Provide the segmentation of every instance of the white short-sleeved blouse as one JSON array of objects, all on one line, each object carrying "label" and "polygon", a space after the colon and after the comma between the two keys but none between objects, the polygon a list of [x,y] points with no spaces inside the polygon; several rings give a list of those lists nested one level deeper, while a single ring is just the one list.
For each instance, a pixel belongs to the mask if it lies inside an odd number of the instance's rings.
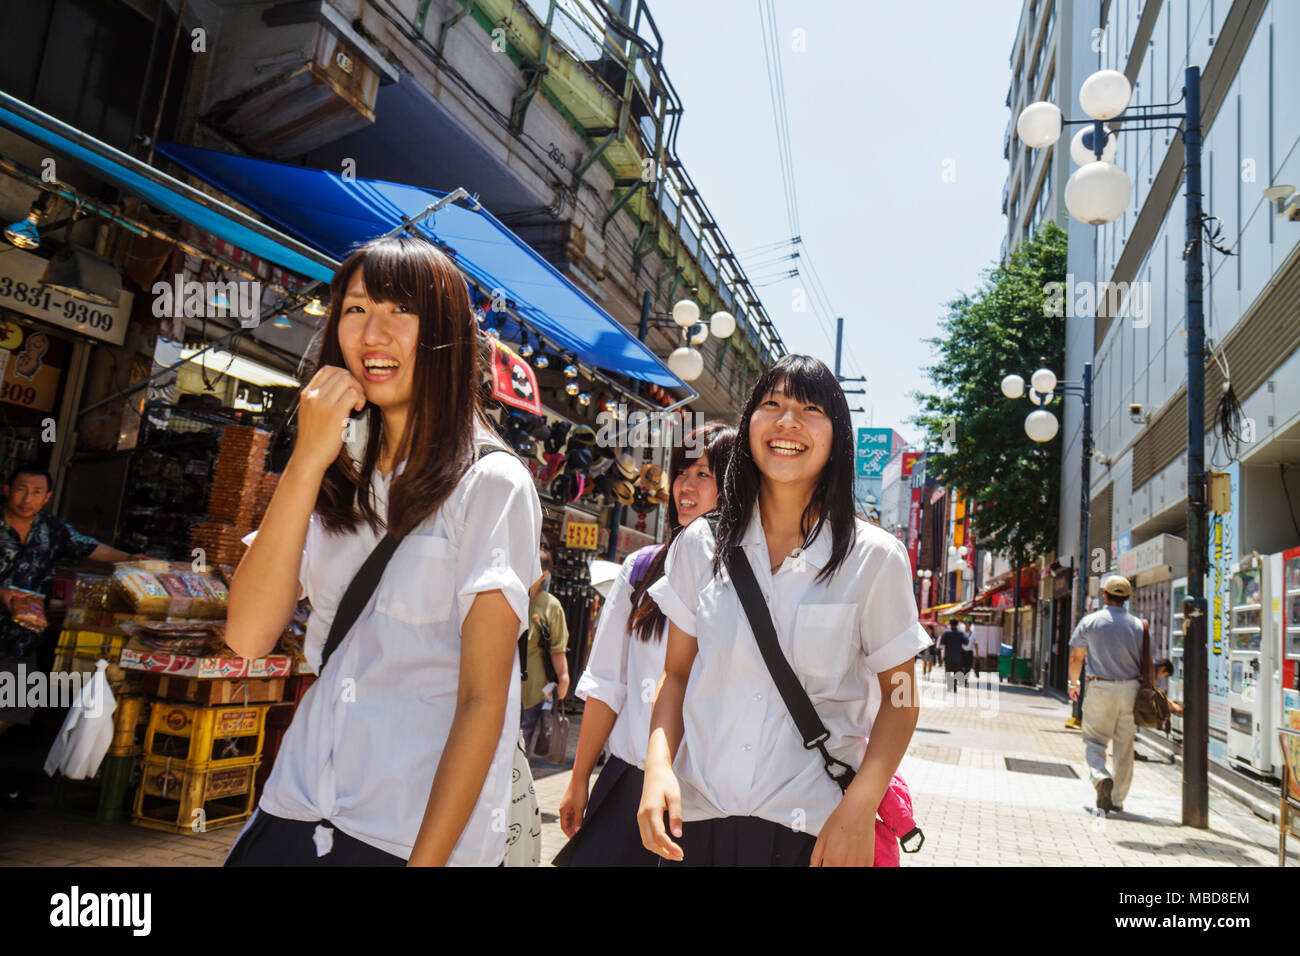
[{"label": "white short-sleeved blouse", "polygon": [[[670,546],[664,575],[649,591],[673,623],[696,639],[698,648],[683,701],[684,734],[674,765],[682,791],[683,820],[695,820],[737,815],[756,817],[817,835],[842,797],[838,787],[826,774],[818,752],[807,750],[762,658],[735,589],[724,574],[715,579],[712,568],[715,540],[708,521],[695,521]],[[766,600],[781,647],[830,734],[830,753],[856,770],[865,755],[867,737],[881,702],[877,674],[907,661],[932,642],[918,623],[907,551],[897,539],[876,526],[857,519],[855,541],[837,572],[824,583],[815,579],[830,557],[833,537],[827,525],[807,548],[785,559],[774,575],[757,506],[741,543]]]},{"label": "white short-sleeved blouse", "polygon": [[608,738],[608,748],[612,755],[640,769],[644,769],[651,715],[657,683],[663,671],[666,646],[666,621],[662,624],[654,640],[642,641],[629,631],[627,626],[633,590],[631,574],[638,552],[625,559],[603,608],[587,665],[574,692],[584,700],[593,697],[607,704],[618,716]]},{"label": "white short-sleeved blouse", "polygon": [[[410,856],[454,715],[458,688],[462,625],[477,594],[500,589],[521,623],[527,620],[528,587],[539,578],[540,505],[531,476],[514,455],[494,453],[474,463],[438,511],[401,540],[370,603],[305,696],[284,739],[259,805],[267,813],[294,820],[324,820],[351,836],[402,858]],[[317,668],[336,608],[350,580],[382,537],[364,526],[349,534],[329,534],[312,515],[299,575],[313,608],[304,645],[307,658]],[[516,656],[510,680],[508,703],[493,760],[471,816],[448,862],[454,865],[497,865],[504,857],[511,791],[512,760],[520,717],[520,678]],[[389,478],[376,474],[371,490],[380,514],[386,513]]]}]

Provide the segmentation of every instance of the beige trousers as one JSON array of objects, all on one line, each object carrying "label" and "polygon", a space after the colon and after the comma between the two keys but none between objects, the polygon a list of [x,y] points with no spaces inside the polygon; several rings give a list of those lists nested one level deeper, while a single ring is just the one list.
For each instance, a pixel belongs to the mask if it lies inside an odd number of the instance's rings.
[{"label": "beige trousers", "polygon": [[[1133,713],[1136,694],[1140,686],[1138,680],[1120,681],[1093,680],[1088,683],[1082,710],[1082,733],[1085,743],[1086,760],[1094,788],[1102,779],[1113,778],[1112,802],[1116,805],[1122,805],[1131,785],[1134,759],[1134,743],[1136,727]],[[1106,766],[1106,749],[1108,743],[1112,744],[1114,774],[1108,772]]]}]

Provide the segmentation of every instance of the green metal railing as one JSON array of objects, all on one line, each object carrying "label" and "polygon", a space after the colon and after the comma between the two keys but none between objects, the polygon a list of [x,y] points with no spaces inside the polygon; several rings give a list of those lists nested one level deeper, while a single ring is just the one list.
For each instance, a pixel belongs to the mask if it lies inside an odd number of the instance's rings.
[{"label": "green metal railing", "polygon": [[668,267],[653,291],[665,309],[683,290],[694,297],[706,313],[724,308],[734,314],[746,336],[733,336],[728,343],[749,376],[785,352],[785,347],[751,283],[676,154],[675,137],[684,108],[662,65],[662,39],[643,0],[631,0],[626,20],[604,0],[463,0],[460,11],[443,24],[427,24],[428,2],[421,0],[416,21],[423,33],[437,29],[440,49],[454,24],[471,17],[526,75],[525,87],[512,104],[511,129],[518,135],[530,107],[540,95],[548,101],[581,136],[589,151],[571,172],[575,190],[588,170],[599,162],[614,179],[613,202],[602,221],[602,232],[620,212],[632,218],[638,234],[630,256],[634,275],[641,274],[650,255],[658,255]]}]

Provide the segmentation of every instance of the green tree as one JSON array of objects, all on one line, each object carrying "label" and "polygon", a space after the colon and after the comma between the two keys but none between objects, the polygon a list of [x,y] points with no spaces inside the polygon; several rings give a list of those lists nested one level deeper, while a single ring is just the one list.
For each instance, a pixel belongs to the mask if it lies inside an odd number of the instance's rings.
[{"label": "green tree", "polygon": [[[1012,400],[1004,397],[999,386],[1004,375],[1015,373],[1026,378],[1043,363],[1063,378],[1065,319],[1044,306],[1046,283],[1066,281],[1066,233],[1049,220],[1006,261],[986,271],[982,289],[949,302],[940,337],[928,340],[937,355],[935,366],[926,369],[934,391],[913,393],[923,411],[912,420],[926,430],[928,448],[943,450],[927,457],[927,472],[974,503],[973,525],[980,545],[1009,556],[1018,568],[1037,554],[1056,550],[1062,435],[1040,445],[1027,437],[1023,420],[1034,408],[1026,398]],[[1048,407],[1061,419],[1061,390]]]}]

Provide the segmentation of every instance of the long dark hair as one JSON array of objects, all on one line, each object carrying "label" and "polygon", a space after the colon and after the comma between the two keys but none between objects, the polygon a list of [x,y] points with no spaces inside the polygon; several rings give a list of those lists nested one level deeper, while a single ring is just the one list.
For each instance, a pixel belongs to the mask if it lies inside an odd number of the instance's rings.
[{"label": "long dark hair", "polygon": [[818,404],[829,415],[833,430],[832,449],[799,524],[806,544],[814,539],[829,520],[832,534],[832,554],[818,576],[819,582],[829,579],[843,562],[855,538],[855,506],[853,492],[855,446],[848,405],[838,381],[824,363],[810,356],[785,355],[758,378],[741,416],[735,450],[726,473],[725,487],[719,501],[719,523],[714,561],[715,575],[723,570],[727,549],[740,544],[758,501],[761,476],[750,449],[750,426],[753,414],[761,402],[779,386],[798,402]]},{"label": "long dark hair", "polygon": [[419,316],[419,332],[409,416],[403,436],[389,436],[394,463],[405,461],[404,469],[394,477],[388,498],[388,515],[378,515],[368,490],[384,440],[381,409],[369,403],[363,413],[368,427],[366,448],[358,466],[345,447],[326,471],[315,507],[327,530],[352,531],[362,522],[400,536],[421,523],[443,503],[474,459],[476,424],[486,424],[479,393],[482,358],[466,282],[452,262],[430,242],[410,235],[372,241],[356,250],[342,264],[331,281],[329,316],[324,329],[318,365],[346,366],[337,335],[344,297],[354,274],[360,269],[367,294],[375,301],[402,302]]},{"label": "long dark hair", "polygon": [[715,477],[720,496],[724,481],[725,472],[736,442],[737,432],[736,427],[716,422],[709,422],[692,432],[683,444],[675,448],[670,462],[670,498],[668,506],[668,517],[670,532],[668,540],[658,551],[633,591],[627,627],[630,633],[639,640],[646,641],[657,640],[666,617],[655,601],[647,596],[648,589],[663,576],[668,548],[683,529],[677,511],[676,499],[671,493],[671,489],[679,475],[698,461],[695,457],[687,458],[688,446],[699,449],[699,456],[705,458]]}]

